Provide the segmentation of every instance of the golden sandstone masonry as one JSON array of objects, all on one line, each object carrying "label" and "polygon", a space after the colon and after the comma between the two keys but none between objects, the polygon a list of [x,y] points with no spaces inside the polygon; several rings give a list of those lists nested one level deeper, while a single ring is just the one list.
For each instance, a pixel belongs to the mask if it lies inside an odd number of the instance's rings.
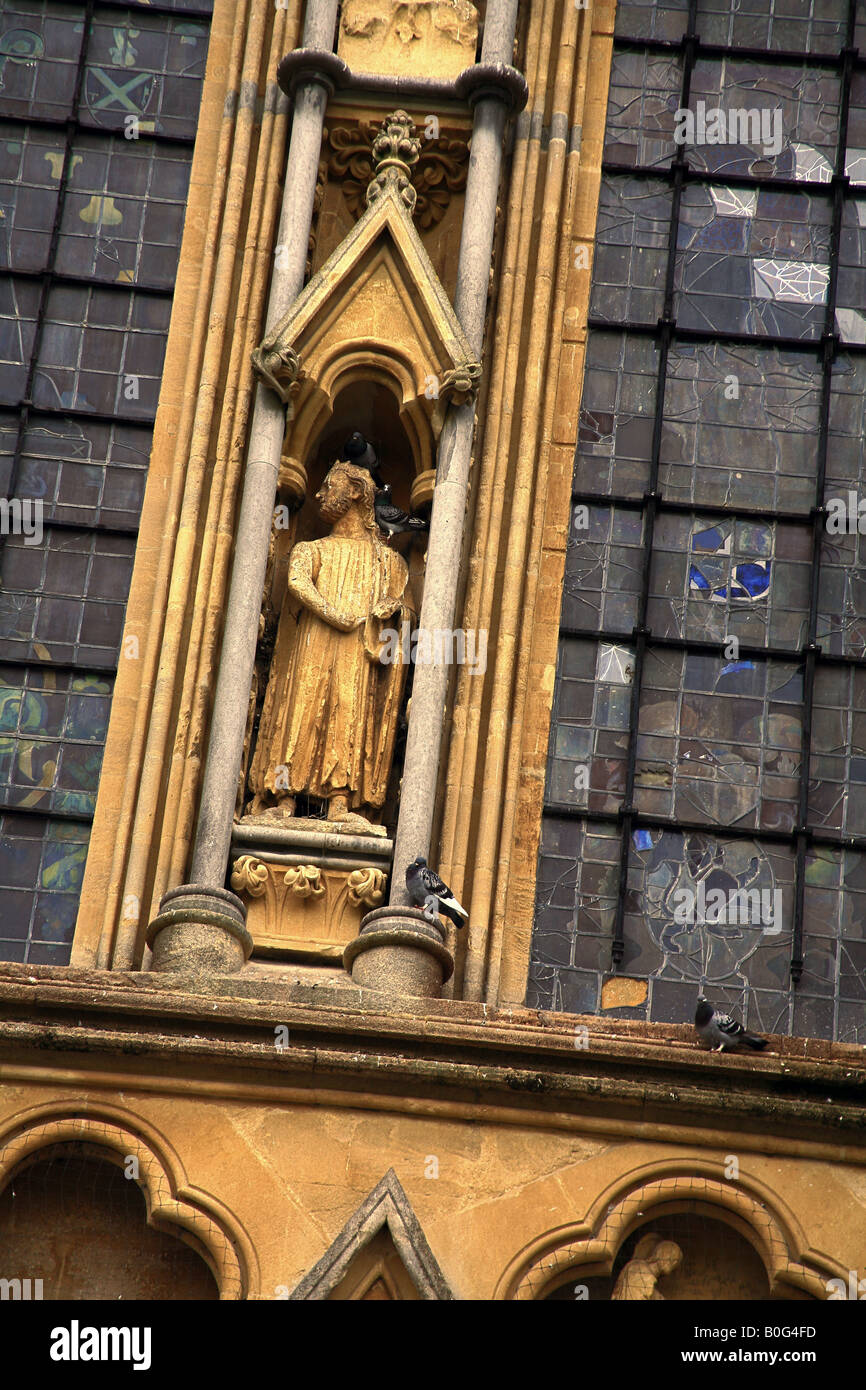
[{"label": "golden sandstone masonry", "polygon": [[[647,983],[621,969],[604,981],[601,1016],[526,1006],[573,478],[614,38],[614,0],[356,2],[216,0],[157,420],[102,772],[70,966],[0,964],[0,1275],[33,1268],[48,1298],[217,1298],[227,1300],[822,1300],[866,1273],[862,1046],[776,1034],[755,1057],[698,1049],[690,1022],[642,1022]],[[383,633],[407,623],[437,633],[485,634],[485,662],[379,662]],[[470,915],[459,931],[408,900],[403,873],[423,853]],[[397,509],[425,524],[389,538],[383,531],[378,466]],[[43,1174],[52,1163],[81,1196],[76,1208]],[[347,446],[354,432],[378,444],[373,461]],[[137,1250],[132,1286],[123,1261]],[[115,1215],[104,1222],[97,1186]]]}]

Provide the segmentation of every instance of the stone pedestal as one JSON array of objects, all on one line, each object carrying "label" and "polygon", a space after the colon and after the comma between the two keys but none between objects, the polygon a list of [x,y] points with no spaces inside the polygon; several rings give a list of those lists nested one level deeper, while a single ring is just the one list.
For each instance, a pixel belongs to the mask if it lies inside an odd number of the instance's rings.
[{"label": "stone pedestal", "polygon": [[246,910],[243,903],[235,894],[223,889],[188,883],[171,890],[162,897],[158,916],[149,924],[146,940],[152,952],[151,971],[181,973],[195,977],[230,974],[240,971],[252,952],[253,941],[245,925]]},{"label": "stone pedestal", "polygon": [[310,964],[339,965],[346,945],[357,936],[366,913],[384,903],[392,842],[385,836],[340,832],[339,827],[328,822],[301,824],[290,818],[280,827],[249,820],[236,824],[233,835],[230,884],[246,906],[246,924],[254,943],[256,957],[302,960]]},{"label": "stone pedestal", "polygon": [[432,922],[419,908],[383,907],[367,914],[363,920],[360,934],[344,949],[343,962],[355,985],[388,993],[430,998],[439,997],[443,985],[454,971],[453,957],[445,944],[445,931],[437,922]]}]

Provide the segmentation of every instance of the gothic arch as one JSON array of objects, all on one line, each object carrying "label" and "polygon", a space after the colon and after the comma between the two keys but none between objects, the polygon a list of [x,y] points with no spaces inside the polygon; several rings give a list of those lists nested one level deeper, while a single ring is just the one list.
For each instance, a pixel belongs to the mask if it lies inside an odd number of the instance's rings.
[{"label": "gothic arch", "polygon": [[189,1185],[182,1164],[163,1139],[146,1133],[136,1118],[134,1129],[129,1117],[106,1109],[85,1114],[71,1107],[44,1106],[12,1117],[0,1134],[0,1192],[24,1160],[58,1144],[83,1142],[98,1148],[121,1167],[132,1156],[138,1161],[138,1184],[145,1198],[148,1225],[184,1240],[203,1258],[217,1283],[220,1300],[239,1300],[249,1297],[254,1258],[250,1242],[237,1223],[224,1208]]},{"label": "gothic arch", "polygon": [[837,1262],[809,1247],[805,1233],[793,1213],[766,1185],[744,1174],[733,1180],[725,1178],[724,1165],[716,1161],[690,1160],[646,1164],[610,1184],[592,1203],[584,1220],[548,1231],[524,1247],[504,1271],[492,1296],[496,1300],[535,1300],[559,1286],[578,1270],[588,1276],[611,1275],[618,1250],[633,1231],[662,1216],[698,1211],[731,1226],[751,1244],[762,1259],[774,1293],[790,1286],[819,1299],[827,1299],[826,1279],[848,1275]]}]

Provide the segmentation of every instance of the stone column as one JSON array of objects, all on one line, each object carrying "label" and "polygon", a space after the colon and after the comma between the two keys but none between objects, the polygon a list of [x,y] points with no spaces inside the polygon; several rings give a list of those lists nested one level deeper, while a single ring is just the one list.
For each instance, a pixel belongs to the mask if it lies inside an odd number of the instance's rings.
[{"label": "stone column", "polygon": [[[346,948],[343,961],[357,985],[400,994],[436,997],[453,970],[453,959],[446,946],[444,929],[433,925],[419,909],[411,907],[405,885],[405,868],[419,853],[429,857],[449,672],[445,663],[419,665],[415,671],[391,879],[390,905],[365,917],[359,937]],[[518,0],[489,0],[480,64],[463,72],[455,84],[456,93],[474,105],[474,119],[459,257],[455,309],[472,349],[481,358],[505,127],[509,111],[526,103],[527,89],[523,78],[511,65]],[[454,629],[475,418],[474,403],[449,406],[440,436],[420,625],[426,631]]]},{"label": "stone column", "polygon": [[[154,951],[151,969],[197,973],[239,970],[253,949],[245,924],[245,907],[238,897],[224,888],[258,633],[258,626],[285,423],[285,406],[269,387],[257,385],[235,547],[235,553],[191,871],[191,882],[166,893],[146,936]],[[298,72],[276,255],[266,320],[266,332],[283,317],[303,286],[325,112],[333,78],[344,67],[332,53],[339,0],[307,0],[303,39],[304,49],[317,50],[315,64]]]},{"label": "stone column", "polygon": [[[526,99],[526,83],[510,65],[518,0],[491,0],[486,15],[481,64],[461,75],[456,84],[474,105],[474,122],[459,259],[455,309],[473,350],[481,358],[496,210],[503,154],[503,135],[509,108],[522,106]],[[453,629],[464,536],[464,525],[476,410],[471,403],[449,407],[440,437],[420,625],[428,631]],[[445,662],[420,665],[415,669],[394,856],[390,904],[399,907],[409,902],[404,879],[405,867],[419,854],[429,857],[449,674]]]}]

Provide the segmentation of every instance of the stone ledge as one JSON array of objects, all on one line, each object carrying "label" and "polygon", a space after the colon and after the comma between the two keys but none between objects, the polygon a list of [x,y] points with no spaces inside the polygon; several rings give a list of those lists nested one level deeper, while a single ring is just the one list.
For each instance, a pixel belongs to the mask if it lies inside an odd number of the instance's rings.
[{"label": "stone ledge", "polygon": [[[252,1033],[284,1024],[307,1042],[349,1048],[372,1059],[398,1053],[400,1046],[451,1057],[482,1053],[494,1059],[508,1050],[516,1067],[570,1075],[658,1073],[699,1086],[768,1090],[836,1092],[861,1102],[866,1098],[866,1049],[819,1040],[772,1036],[769,1050],[759,1056],[708,1053],[697,1045],[691,1024],[664,1024],[549,1013],[523,1008],[493,1008],[477,1002],[397,997],[327,980],[320,984],[300,983],[288,966],[275,976],[252,965],[237,975],[193,987],[186,981],[171,982],[168,976],[3,963],[0,967],[0,1040],[11,1041],[19,1024],[65,1034],[70,1046],[89,1035],[99,1051],[111,1033],[118,1051],[122,1035],[138,1036],[142,1050],[162,1051],[169,1039],[175,1050],[190,1039],[202,1044],[202,1052],[225,1054],[237,1044],[239,1061]],[[268,1061],[263,1042],[255,1045],[259,1065]],[[29,1046],[39,1045],[31,1033]]]}]

